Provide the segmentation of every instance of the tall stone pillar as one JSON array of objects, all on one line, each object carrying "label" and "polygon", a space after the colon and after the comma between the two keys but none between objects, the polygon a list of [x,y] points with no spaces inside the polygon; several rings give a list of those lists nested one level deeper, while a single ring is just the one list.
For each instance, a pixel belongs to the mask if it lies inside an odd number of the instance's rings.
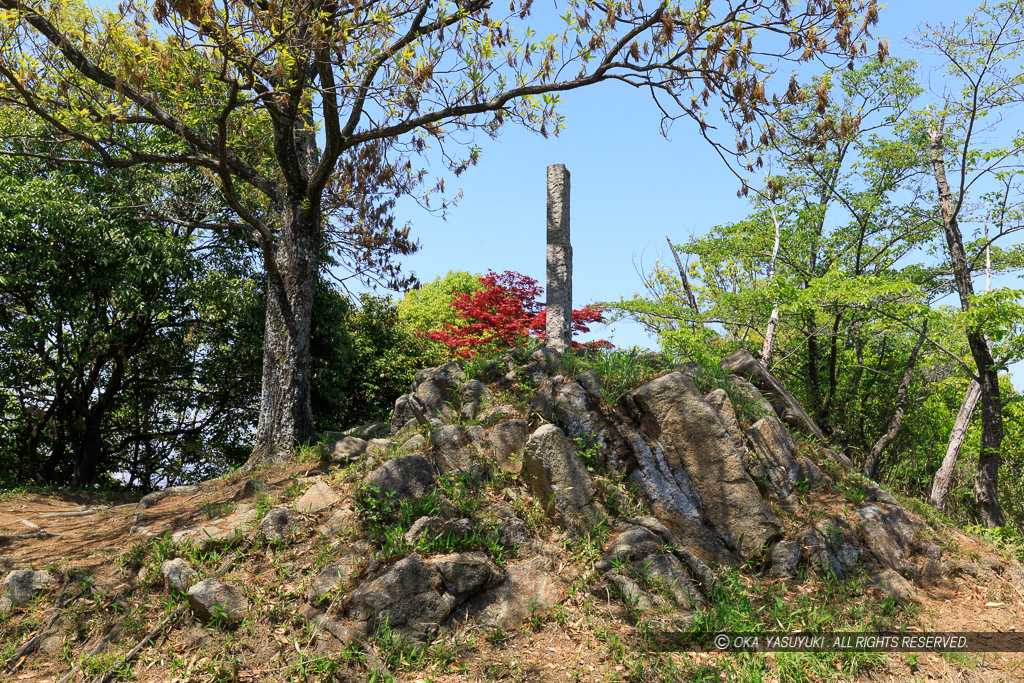
[{"label": "tall stone pillar", "polygon": [[572,250],[570,238],[570,175],[563,163],[547,166],[547,298],[546,331],[547,345],[561,352],[568,350],[571,346],[572,276]]}]

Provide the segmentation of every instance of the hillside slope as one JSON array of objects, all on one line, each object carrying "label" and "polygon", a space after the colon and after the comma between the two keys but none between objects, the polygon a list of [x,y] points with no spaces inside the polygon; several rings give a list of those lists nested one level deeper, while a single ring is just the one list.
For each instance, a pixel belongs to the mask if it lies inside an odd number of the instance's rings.
[{"label": "hillside slope", "polygon": [[1015,631],[1024,616],[1024,572],[1012,556],[943,522],[925,506],[906,504],[851,471],[781,384],[745,353],[733,354],[717,372],[693,366],[661,367],[655,356],[627,384],[546,349],[467,367],[455,363],[419,372],[409,394],[398,399],[392,422],[329,435],[318,451],[305,449],[296,462],[159,492],[120,506],[59,494],[7,494],[0,505],[0,566],[7,578],[0,604],[1,665],[13,680],[66,681],[130,679],[147,681],[422,680],[1022,680],[1021,654],[733,653],[662,651],[666,634],[729,631]]}]

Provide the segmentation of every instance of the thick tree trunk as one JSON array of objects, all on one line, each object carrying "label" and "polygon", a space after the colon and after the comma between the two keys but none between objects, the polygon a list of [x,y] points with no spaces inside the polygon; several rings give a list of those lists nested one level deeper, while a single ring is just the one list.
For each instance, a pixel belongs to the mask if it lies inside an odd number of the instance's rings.
[{"label": "thick tree trunk", "polygon": [[926,337],[927,327],[927,321],[925,321],[919,338],[911,353],[898,389],[895,410],[888,431],[880,437],[873,446],[865,462],[864,469],[865,476],[874,479],[882,452],[890,445],[899,433],[905,413],[909,389],[920,350]]},{"label": "thick tree trunk", "polygon": [[289,206],[285,209],[273,261],[267,263],[267,298],[261,402],[254,450],[247,463],[247,468],[287,460],[297,445],[307,442],[313,435],[311,403],[310,338],[312,303],[318,275],[320,247],[319,207],[312,208],[299,197],[289,197]]},{"label": "thick tree trunk", "polygon": [[[982,412],[982,432],[978,466],[975,478],[975,499],[982,522],[988,527],[1001,526],[1005,523],[998,499],[998,471],[1003,434],[1002,405],[995,363],[990,346],[982,330],[975,329],[968,332],[967,340],[977,368]],[[946,174],[942,131],[930,130],[929,134],[931,158],[939,196],[943,225],[955,281],[963,310],[968,311],[974,293],[971,275]]]},{"label": "thick tree trunk", "polygon": [[933,480],[933,486],[931,494],[931,501],[937,510],[941,511],[945,509],[948,494],[951,489],[956,463],[965,438],[971,420],[980,398],[981,388],[978,382],[971,380],[955,419],[943,461]]}]

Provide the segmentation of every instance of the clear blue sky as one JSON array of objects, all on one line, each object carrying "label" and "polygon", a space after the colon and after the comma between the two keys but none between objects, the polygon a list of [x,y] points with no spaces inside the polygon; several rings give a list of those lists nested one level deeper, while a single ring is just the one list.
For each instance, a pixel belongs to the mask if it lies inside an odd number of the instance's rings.
[{"label": "clear blue sky", "polygon": [[[676,244],[713,226],[740,219],[748,213],[750,204],[736,196],[738,182],[689,122],[678,122],[666,139],[659,131],[659,115],[647,94],[613,82],[565,94],[561,108],[568,126],[559,136],[546,138],[510,126],[496,141],[480,135],[475,142],[483,149],[480,163],[457,179],[449,178],[449,188],[461,187],[465,196],[444,221],[431,216],[411,202],[399,205],[398,219],[411,222],[423,249],[404,263],[425,283],[454,269],[476,272],[515,270],[545,282],[545,171],[547,164],[564,163],[571,173],[571,227],[574,256],[574,305],[618,299],[643,289],[633,265],[642,261],[648,270],[656,258],[668,256],[663,234],[668,233]],[[935,24],[961,20],[977,6],[963,0],[943,3],[902,0],[883,7],[874,34],[888,39],[893,56],[912,58],[922,63],[922,78],[936,80],[929,72],[930,57],[915,50],[905,41],[923,21]],[[657,346],[638,326],[629,322],[596,331],[619,346]],[[1020,386],[1021,368],[1014,382]],[[440,166],[429,169],[440,174]]]}]

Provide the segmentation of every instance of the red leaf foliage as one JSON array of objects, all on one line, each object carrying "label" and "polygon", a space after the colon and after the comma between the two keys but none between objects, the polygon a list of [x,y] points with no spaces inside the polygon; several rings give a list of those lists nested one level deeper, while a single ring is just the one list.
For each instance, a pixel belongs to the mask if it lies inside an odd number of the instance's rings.
[{"label": "red leaf foliage", "polygon": [[[538,339],[545,339],[546,310],[538,300],[543,291],[535,279],[513,271],[505,271],[499,274],[490,271],[481,278],[482,288],[468,293],[455,295],[451,304],[465,322],[461,325],[445,324],[446,330],[429,332],[428,337],[443,344],[460,356],[470,358],[482,351],[500,350],[524,345],[531,336]],[[575,334],[589,332],[589,324],[605,321],[603,311],[592,303],[572,312],[572,329]],[[611,344],[605,340],[584,344],[572,342],[573,349],[586,347],[611,348]]]}]

